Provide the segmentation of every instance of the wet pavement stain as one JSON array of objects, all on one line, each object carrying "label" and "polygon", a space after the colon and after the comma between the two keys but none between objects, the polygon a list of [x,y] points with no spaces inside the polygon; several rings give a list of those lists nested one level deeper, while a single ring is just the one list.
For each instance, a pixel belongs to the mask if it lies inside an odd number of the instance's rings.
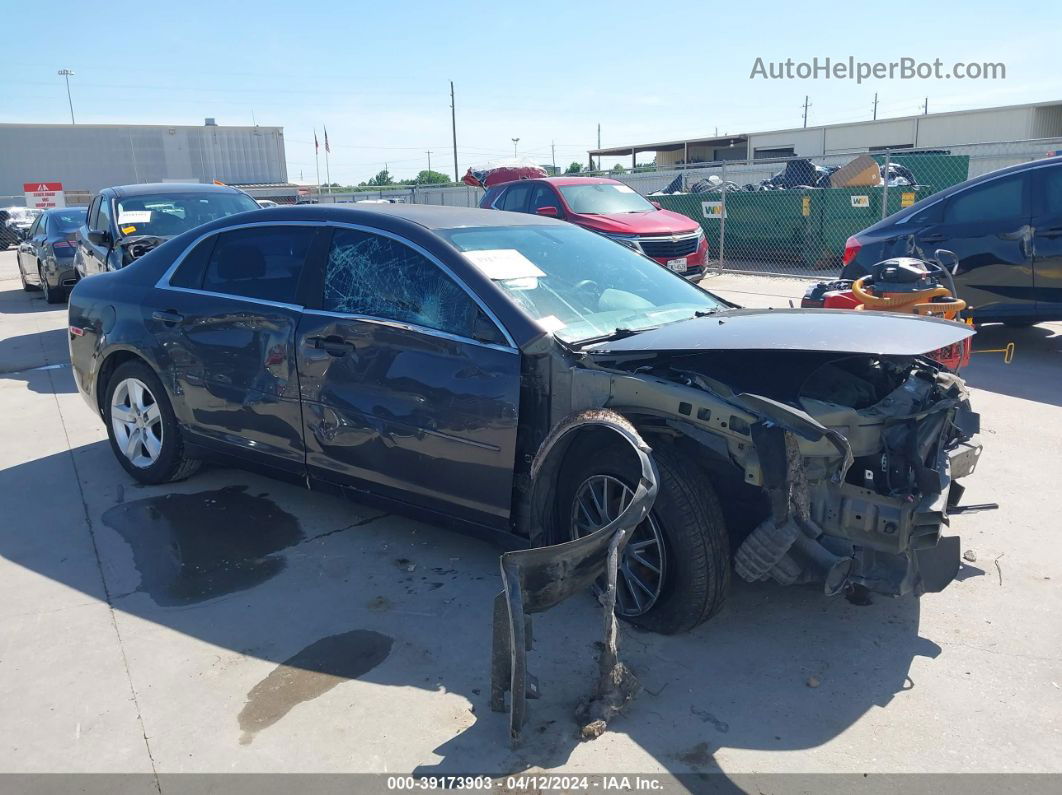
[{"label": "wet pavement stain", "polygon": [[119,533],[132,548],[135,566],[141,577],[140,591],[146,592],[159,606],[182,606],[201,602],[256,586],[279,574],[286,565],[285,559],[276,553],[303,540],[304,535],[296,518],[267,499],[246,494],[243,485],[189,494],[168,494],[121,503],[108,510],[102,517],[104,523]]},{"label": "wet pavement stain", "polygon": [[393,638],[371,630],[355,630],[323,638],[308,646],[275,668],[271,673],[248,692],[246,703],[238,718],[242,732],[240,743],[245,745],[252,742],[256,733],[276,723],[298,704],[317,698],[344,681],[361,677],[383,662],[392,650]]}]

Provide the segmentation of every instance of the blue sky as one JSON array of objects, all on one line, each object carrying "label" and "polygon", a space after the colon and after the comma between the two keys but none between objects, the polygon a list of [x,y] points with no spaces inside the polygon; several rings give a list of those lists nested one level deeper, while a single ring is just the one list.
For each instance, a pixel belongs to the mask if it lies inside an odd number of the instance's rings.
[{"label": "blue sky", "polygon": [[[361,182],[387,165],[394,177],[407,177],[426,167],[429,148],[433,168],[453,173],[448,80],[456,82],[459,168],[511,155],[514,136],[521,154],[549,163],[554,142],[558,165],[585,159],[601,123],[603,145],[800,126],[804,94],[811,95],[809,125],[869,119],[874,92],[879,92],[879,118],[916,113],[927,95],[931,112],[1062,98],[1056,58],[1062,4],[1032,1],[1010,6],[976,0],[942,3],[771,3],[718,5],[680,0],[657,4],[615,2],[305,2],[258,0],[254,2],[92,3],[63,1],[9,4],[4,11],[6,37],[0,57],[0,122],[66,123],[70,118],[59,68],[71,68],[75,115],[79,123],[201,124],[208,115],[225,124],[283,125],[291,180],[314,181],[313,131],[327,125],[332,146],[331,175],[335,182]],[[890,61],[907,55],[922,60],[1004,62],[1006,80],[763,81],[748,78],[757,55],[767,61],[820,58]]]}]

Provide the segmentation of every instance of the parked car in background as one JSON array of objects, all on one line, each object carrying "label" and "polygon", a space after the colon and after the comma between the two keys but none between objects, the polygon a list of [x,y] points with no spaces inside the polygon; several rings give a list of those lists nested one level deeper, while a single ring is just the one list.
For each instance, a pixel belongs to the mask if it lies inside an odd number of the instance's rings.
[{"label": "parked car in background", "polygon": [[958,537],[938,541],[962,490],[950,484],[974,470],[977,424],[962,380],[919,354],[972,336],[965,324],[884,313],[738,309],[635,252],[572,224],[533,215],[425,205],[315,205],[261,210],[215,221],[179,236],[123,269],[80,281],[71,293],[68,323],[72,367],[78,389],[106,425],[113,453],[123,468],[139,482],[158,484],[190,476],[203,458],[218,455],[271,468],[301,483],[317,482],[478,533],[504,533],[508,544],[554,544],[590,533],[611,522],[628,503],[642,474],[628,447],[614,447],[594,431],[580,432],[535,482],[544,499],[531,511],[531,461],[551,432],[574,415],[607,407],[628,419],[649,444],[660,475],[660,490],[648,518],[632,532],[620,570],[617,607],[622,616],[659,632],[681,632],[713,615],[725,600],[732,564],[745,579],[821,583],[829,594],[853,585],[892,595],[943,589],[959,569]]},{"label": "parked car in background", "polygon": [[36,208],[30,208],[19,206],[13,206],[0,209],[0,250],[3,250],[24,238],[30,227],[40,215],[42,211]]},{"label": "parked car in background", "polygon": [[18,246],[17,261],[23,290],[41,289],[48,304],[62,302],[77,279],[73,264],[78,230],[84,222],[87,209],[83,207],[49,209],[39,214]]},{"label": "parked car in background", "polygon": [[85,222],[79,230],[75,266],[78,278],[120,269],[167,240],[207,222],[245,211],[259,209],[259,205],[250,196],[232,187],[213,184],[158,183],[111,187],[103,190],[91,200]]},{"label": "parked car in background", "polygon": [[954,275],[958,296],[967,302],[974,322],[1002,322],[1015,327],[1062,319],[1062,157],[1053,157],[1001,169],[952,186],[888,217],[849,238],[843,256],[842,279],[855,279],[868,274],[875,263],[894,257],[907,256],[930,259],[938,248],[953,251],[959,258]]},{"label": "parked car in background", "polygon": [[565,220],[606,236],[689,278],[702,275],[708,256],[708,244],[702,228],[697,222],[681,214],[661,209],[624,184],[613,179],[584,177],[553,177],[515,181],[491,187],[480,202],[481,208],[530,213]]}]

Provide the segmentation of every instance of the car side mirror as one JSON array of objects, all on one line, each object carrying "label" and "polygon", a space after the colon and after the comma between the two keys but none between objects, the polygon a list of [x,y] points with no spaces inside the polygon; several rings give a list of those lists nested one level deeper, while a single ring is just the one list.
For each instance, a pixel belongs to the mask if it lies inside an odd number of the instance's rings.
[{"label": "car side mirror", "polygon": [[959,258],[954,252],[944,249],[936,249],[934,256],[937,262],[950,273],[955,273],[959,263]]},{"label": "car side mirror", "polygon": [[553,206],[544,206],[536,208],[536,214],[544,216],[555,217],[559,216],[559,211],[557,207]]},{"label": "car side mirror", "polygon": [[658,210],[662,210],[663,209],[661,205],[658,201],[652,201],[650,202],[654,208]]},{"label": "car side mirror", "polygon": [[16,232],[16,236],[18,240],[23,241],[27,240],[29,237],[29,229],[18,228]]},{"label": "car side mirror", "polygon": [[92,244],[101,246],[109,244],[110,238],[110,234],[105,230],[90,230],[87,235],[88,239]]}]

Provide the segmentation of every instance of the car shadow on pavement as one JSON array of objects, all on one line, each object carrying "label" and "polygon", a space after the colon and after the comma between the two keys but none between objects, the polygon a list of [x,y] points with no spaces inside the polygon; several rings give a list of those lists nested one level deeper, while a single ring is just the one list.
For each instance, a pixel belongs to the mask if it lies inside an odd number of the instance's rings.
[{"label": "car shadow on pavement", "polygon": [[[961,372],[970,386],[1009,396],[1062,407],[1062,335],[1057,324],[1044,324],[1023,328],[1011,328],[1001,324],[990,324],[982,327],[973,338],[973,353],[970,365]],[[1013,362],[1004,364],[1004,354],[1000,350],[1005,349],[1009,342],[1014,344]]]},{"label": "car shadow on pavement", "polygon": [[[231,754],[268,752],[303,742],[290,710],[350,680],[395,688],[371,713],[356,701],[373,694],[354,686],[347,709],[318,709],[315,732],[344,731],[356,720],[359,745],[379,743],[379,755],[398,753],[414,773],[504,774],[562,766],[580,750],[574,709],[594,684],[601,609],[588,594],[537,617],[529,668],[540,678],[542,698],[532,702],[522,745],[510,748],[506,715],[488,711],[492,599],[500,588],[496,546],[326,494],[238,471],[209,468],[185,482],[157,488],[134,485],[102,441],[0,470],[0,513],[18,520],[0,523],[0,557],[114,606],[133,680],[146,687],[141,702],[148,734],[215,732],[231,741]],[[680,775],[719,774],[716,754],[726,748],[788,751],[818,746],[838,736],[868,711],[919,685],[910,674],[914,657],[936,658],[941,648],[919,634],[919,603],[915,598],[879,599],[860,607],[810,588],[736,582],[722,614],[686,635],[657,636],[623,625],[619,650],[645,688],[596,743],[607,747],[613,734],[625,735],[670,772]],[[276,663],[270,675],[218,693],[204,690],[204,675],[219,653]],[[34,485],[71,477],[75,468],[92,530],[86,528],[83,513],[40,499]],[[155,725],[153,711],[180,698],[187,723]],[[144,621],[173,632],[140,629]],[[181,635],[211,644],[188,644]]]},{"label": "car shadow on pavement", "polygon": [[69,373],[69,358],[66,329],[53,329],[47,331],[21,335],[0,339],[0,379],[24,381],[30,390],[44,394],[76,392],[72,377],[67,376],[50,379],[35,377],[45,368]]}]

